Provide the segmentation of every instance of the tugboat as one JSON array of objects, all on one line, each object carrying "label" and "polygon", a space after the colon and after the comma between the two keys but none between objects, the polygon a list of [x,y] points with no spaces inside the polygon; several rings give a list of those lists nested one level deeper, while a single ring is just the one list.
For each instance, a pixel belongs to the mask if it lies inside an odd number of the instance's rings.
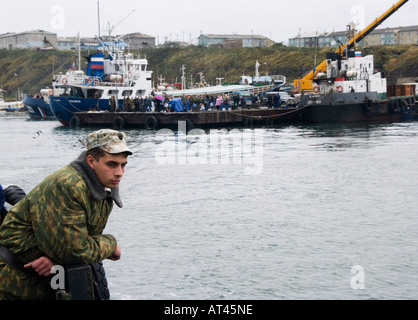
[{"label": "tugboat", "polygon": [[357,33],[351,25],[347,26],[347,44],[342,44],[336,52],[328,54],[325,60],[314,68],[311,72],[301,79],[295,79],[294,83],[295,93],[301,94],[300,104],[301,108],[300,117],[304,122],[341,122],[374,121],[396,121],[414,118],[418,117],[415,89],[406,90],[401,94],[388,94],[386,81],[379,72],[374,71],[373,55],[363,57],[360,51],[356,50],[355,46],[387,19],[404,5],[409,0],[400,0],[381,15],[362,31]]},{"label": "tugboat", "polygon": [[110,98],[115,100],[116,109],[122,108],[123,99],[150,95],[152,91],[152,71],[147,71],[148,62],[147,59],[135,58],[129,53],[124,55],[123,48],[123,43],[110,42],[102,43],[103,52],[92,55],[88,58],[88,64],[87,75],[82,71],[73,68],[64,75],[58,75],[54,76],[53,88],[54,94],[49,97],[50,106],[55,117],[58,120],[65,126],[70,126],[70,122],[73,117],[73,113],[93,110],[96,111],[108,111],[110,108]]},{"label": "tugboat", "polygon": [[360,51],[345,51],[343,56],[337,53],[327,53],[327,67],[326,72],[317,74],[317,78],[313,82],[313,94],[303,94],[300,100],[302,121],[313,123],[329,123],[375,121],[401,121],[410,119],[417,115],[417,109],[415,91],[411,95],[399,97],[388,97],[386,79],[382,77],[380,72],[375,73],[373,55],[363,57]]}]

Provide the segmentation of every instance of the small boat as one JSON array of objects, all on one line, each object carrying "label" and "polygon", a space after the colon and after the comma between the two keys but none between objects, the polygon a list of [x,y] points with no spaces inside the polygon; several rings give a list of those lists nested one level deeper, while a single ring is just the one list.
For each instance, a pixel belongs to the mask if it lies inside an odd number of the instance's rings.
[{"label": "small boat", "polygon": [[64,75],[62,74],[54,76],[53,87],[53,94],[49,98],[49,103],[56,119],[61,122],[64,126],[68,126],[74,112],[79,112],[92,110],[105,111],[110,109],[110,100],[114,98],[116,107],[122,109],[124,98],[134,99],[136,97],[140,97],[150,95],[152,91],[152,71],[147,70],[148,63],[147,59],[139,57],[135,59],[131,53],[124,54],[123,50],[126,44],[113,42],[102,42],[100,48],[104,51],[87,57],[88,63],[87,74],[80,70],[74,70],[74,67]]},{"label": "small boat", "polygon": [[[5,90],[1,89],[0,90],[0,109],[1,111],[12,112],[21,112],[26,111],[26,107],[25,109],[22,101],[20,101],[4,102],[4,94]],[[20,92],[19,95],[20,96],[21,96]]]},{"label": "small boat", "polygon": [[53,90],[48,88],[44,89],[41,89],[39,94],[32,97],[28,96],[22,101],[27,110],[29,117],[33,120],[56,120],[54,116],[50,107],[48,99],[49,99],[49,95],[53,95]]}]

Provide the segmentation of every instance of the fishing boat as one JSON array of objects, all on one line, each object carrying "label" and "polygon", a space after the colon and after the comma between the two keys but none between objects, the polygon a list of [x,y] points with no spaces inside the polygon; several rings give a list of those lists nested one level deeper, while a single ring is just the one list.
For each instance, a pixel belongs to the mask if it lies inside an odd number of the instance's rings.
[{"label": "fishing boat", "polygon": [[313,94],[305,94],[300,97],[301,118],[304,122],[317,123],[331,123],[373,121],[399,121],[411,119],[418,116],[415,92],[415,87],[409,95],[397,96],[388,96],[387,87],[387,80],[383,78],[380,72],[375,72],[373,54],[363,57],[361,51],[345,51],[343,55],[336,53],[328,53],[326,62],[327,66],[326,72],[318,74],[313,83]]},{"label": "fishing boat", "polygon": [[110,102],[113,98],[117,109],[123,109],[123,98],[132,98],[150,95],[152,91],[152,71],[147,71],[148,61],[144,58],[134,58],[131,53],[124,54],[124,49],[127,44],[116,42],[101,42],[101,46],[102,52],[88,56],[88,61],[87,74],[80,70],[75,70],[74,67],[65,74],[55,75],[53,83],[53,95],[49,96],[49,103],[55,118],[65,126],[69,126],[69,124],[74,112],[80,112],[92,110],[105,111],[110,109]]},{"label": "fishing boat", "polygon": [[[25,109],[22,101],[21,100],[17,101],[7,102],[4,101],[4,94],[5,90],[1,89],[0,90],[0,109],[1,111],[12,112],[18,112],[27,110]],[[19,92],[18,96],[22,96],[24,95]]]},{"label": "fishing boat", "polygon": [[28,115],[29,115],[30,119],[35,120],[55,120],[55,116],[53,114],[49,104],[49,96],[53,94],[53,90],[48,88],[40,89],[40,93],[33,96],[27,96],[23,101],[24,106],[26,107]]}]

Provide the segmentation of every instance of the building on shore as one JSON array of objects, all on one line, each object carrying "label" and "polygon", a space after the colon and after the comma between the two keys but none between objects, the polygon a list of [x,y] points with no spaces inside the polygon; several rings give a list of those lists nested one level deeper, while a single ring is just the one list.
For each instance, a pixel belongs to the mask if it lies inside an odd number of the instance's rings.
[{"label": "building on shore", "polygon": [[[42,30],[35,30],[16,33],[8,33],[0,35],[0,49],[31,49],[46,50],[50,49],[59,50],[77,50],[80,44],[82,50],[97,50],[100,46],[100,42],[97,38],[91,37],[81,37],[80,40],[77,36],[71,37],[58,37],[56,33],[54,33]],[[147,48],[155,48],[155,37],[154,37],[140,33],[132,33],[121,36],[117,36],[118,41],[126,42],[129,46],[129,49],[136,50]],[[107,41],[107,37],[103,37],[102,41]]]},{"label": "building on shore", "polygon": [[118,36],[117,38],[124,42],[128,44],[130,49],[132,50],[149,49],[154,49],[156,46],[156,38],[139,32],[134,33],[126,34],[122,36]]},{"label": "building on shore", "polygon": [[84,37],[79,39],[78,37],[58,37],[58,50],[77,50],[79,45],[80,45],[81,49],[84,50],[97,50],[100,44],[100,42],[95,38],[88,38]]},{"label": "building on shore", "polygon": [[231,35],[213,34],[201,34],[198,39],[198,45],[207,47],[228,48],[240,48],[263,47],[271,47],[274,43],[273,41],[266,37],[258,35],[239,35],[235,34]]},{"label": "building on shore", "polygon": [[42,30],[34,30],[18,33],[8,33],[0,35],[0,49],[51,49],[58,49],[58,44],[57,35],[58,34]]},{"label": "building on shore", "polygon": [[[415,26],[376,29],[363,39],[359,44],[360,46],[397,45],[418,45],[418,25]],[[315,47],[316,45],[319,47],[338,47],[340,43],[346,44],[347,40],[346,31],[339,31],[337,32],[327,32],[321,33],[315,32],[300,34],[293,38],[289,38],[289,46],[296,47]]]},{"label": "building on shore", "polygon": [[377,29],[364,39],[364,45],[368,46],[385,45],[418,45],[418,25],[414,26],[391,28]]}]

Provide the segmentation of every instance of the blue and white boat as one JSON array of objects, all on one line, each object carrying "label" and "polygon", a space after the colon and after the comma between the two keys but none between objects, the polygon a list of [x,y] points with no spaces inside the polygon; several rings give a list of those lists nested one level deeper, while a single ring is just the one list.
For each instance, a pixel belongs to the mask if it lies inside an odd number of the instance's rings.
[{"label": "blue and white boat", "polygon": [[22,101],[25,95],[18,90],[18,96],[19,96],[21,100],[17,101],[7,102],[4,101],[4,92],[6,92],[6,91],[0,88],[0,110],[3,111],[13,112],[16,111],[23,111],[27,110],[25,109]]},{"label": "blue and white boat", "polygon": [[26,96],[23,103],[27,110],[29,117],[33,120],[55,120],[53,113],[48,100],[49,96],[53,94],[53,90],[47,88],[45,89],[41,89],[39,94],[32,96]]},{"label": "blue and white boat", "polygon": [[143,97],[152,94],[152,71],[147,71],[148,61],[144,58],[134,58],[131,53],[125,54],[123,50],[127,45],[123,43],[113,43],[101,43],[102,52],[94,54],[87,58],[88,62],[87,74],[80,70],[75,70],[73,68],[65,74],[55,75],[53,83],[53,95],[49,96],[49,103],[55,118],[65,126],[70,126],[70,123],[73,118],[73,113],[93,110],[96,111],[108,111],[110,108],[110,99],[113,97],[117,103],[117,107],[121,110],[124,98]]}]

